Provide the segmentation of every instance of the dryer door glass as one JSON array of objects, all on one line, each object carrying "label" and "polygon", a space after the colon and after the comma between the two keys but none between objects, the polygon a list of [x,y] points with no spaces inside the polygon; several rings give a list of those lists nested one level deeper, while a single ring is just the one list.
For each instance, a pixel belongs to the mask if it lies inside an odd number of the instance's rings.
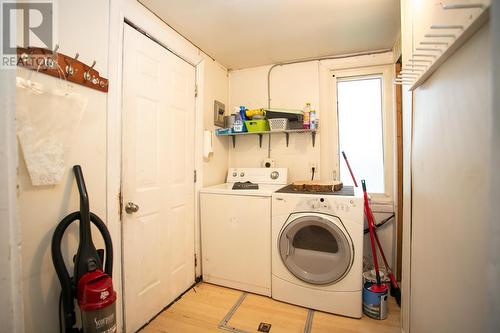
[{"label": "dryer door glass", "polygon": [[301,280],[311,284],[320,285],[328,284],[336,282],[342,279],[348,272],[351,266],[354,254],[348,238],[343,230],[338,226],[342,224],[338,218],[331,216],[324,217],[315,215],[303,216],[291,221],[285,228],[280,235],[279,242],[279,249],[281,258],[284,264],[291,273]]}]

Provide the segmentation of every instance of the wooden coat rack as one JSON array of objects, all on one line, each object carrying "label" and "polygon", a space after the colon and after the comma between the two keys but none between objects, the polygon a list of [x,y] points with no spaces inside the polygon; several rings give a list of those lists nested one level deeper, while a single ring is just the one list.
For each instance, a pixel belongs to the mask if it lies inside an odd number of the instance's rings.
[{"label": "wooden coat rack", "polygon": [[103,92],[108,92],[108,79],[100,76],[98,71],[94,70],[95,62],[90,66],[77,60],[78,54],[73,58],[61,53],[57,52],[58,46],[55,50],[51,50],[35,47],[24,48],[20,47],[17,48],[17,66],[36,71],[58,78],[62,79]]}]

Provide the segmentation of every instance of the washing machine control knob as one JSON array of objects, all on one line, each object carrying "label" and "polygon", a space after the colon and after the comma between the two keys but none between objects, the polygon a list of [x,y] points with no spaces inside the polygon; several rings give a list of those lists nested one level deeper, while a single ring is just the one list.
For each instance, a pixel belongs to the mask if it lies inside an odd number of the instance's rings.
[{"label": "washing machine control knob", "polygon": [[238,176],[237,175],[237,172],[233,172],[232,175],[234,177]]},{"label": "washing machine control knob", "polygon": [[312,200],[311,203],[311,208],[314,209],[320,208],[320,201],[318,200]]},{"label": "washing machine control knob", "polygon": [[270,175],[271,179],[275,180],[278,179],[279,175],[279,172],[277,171],[272,171]]},{"label": "washing machine control knob", "polygon": [[241,172],[240,175],[240,177],[244,177],[245,173],[243,172]]}]

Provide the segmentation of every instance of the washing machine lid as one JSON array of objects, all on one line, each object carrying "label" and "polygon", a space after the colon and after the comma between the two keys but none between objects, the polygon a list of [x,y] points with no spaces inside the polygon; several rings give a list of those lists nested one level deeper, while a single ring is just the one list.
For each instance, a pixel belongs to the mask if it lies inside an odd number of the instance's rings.
[{"label": "washing machine lid", "polygon": [[280,234],[278,241],[279,252],[284,265],[294,276],[303,281],[315,285],[323,285],[338,282],[350,271],[354,256],[352,244],[349,236],[344,229],[339,218],[334,216],[318,213],[311,213],[306,215],[302,214],[297,216],[291,215],[285,227]]}]

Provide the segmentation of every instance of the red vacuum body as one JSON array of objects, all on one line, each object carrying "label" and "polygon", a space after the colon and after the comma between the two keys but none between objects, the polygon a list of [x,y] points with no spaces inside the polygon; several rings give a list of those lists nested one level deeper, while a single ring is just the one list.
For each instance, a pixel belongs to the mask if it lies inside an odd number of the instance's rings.
[{"label": "red vacuum body", "polygon": [[[52,260],[62,288],[61,295],[62,312],[64,316],[62,321],[60,317],[60,332],[71,333],[113,333],[117,331],[116,320],[116,293],[113,288],[112,277],[113,253],[111,238],[104,222],[96,215],[89,211],[89,202],[81,167],[77,165],[73,167],[80,196],[80,211],[69,214],[57,226],[52,239]],[[61,252],[61,243],[64,233],[70,224],[79,219],[79,244],[77,253],[74,258],[74,276],[70,277]],[[91,223],[95,225],[104,239],[105,249],[96,250],[92,240]],[[75,303],[76,299],[81,312],[81,328],[76,327]]]},{"label": "red vacuum body", "polygon": [[81,313],[83,328],[83,332],[87,333],[102,332],[116,332],[116,320],[115,316],[116,308],[116,293],[113,289],[112,278],[99,269],[92,272],[87,273],[80,278],[77,287],[77,298]]}]

